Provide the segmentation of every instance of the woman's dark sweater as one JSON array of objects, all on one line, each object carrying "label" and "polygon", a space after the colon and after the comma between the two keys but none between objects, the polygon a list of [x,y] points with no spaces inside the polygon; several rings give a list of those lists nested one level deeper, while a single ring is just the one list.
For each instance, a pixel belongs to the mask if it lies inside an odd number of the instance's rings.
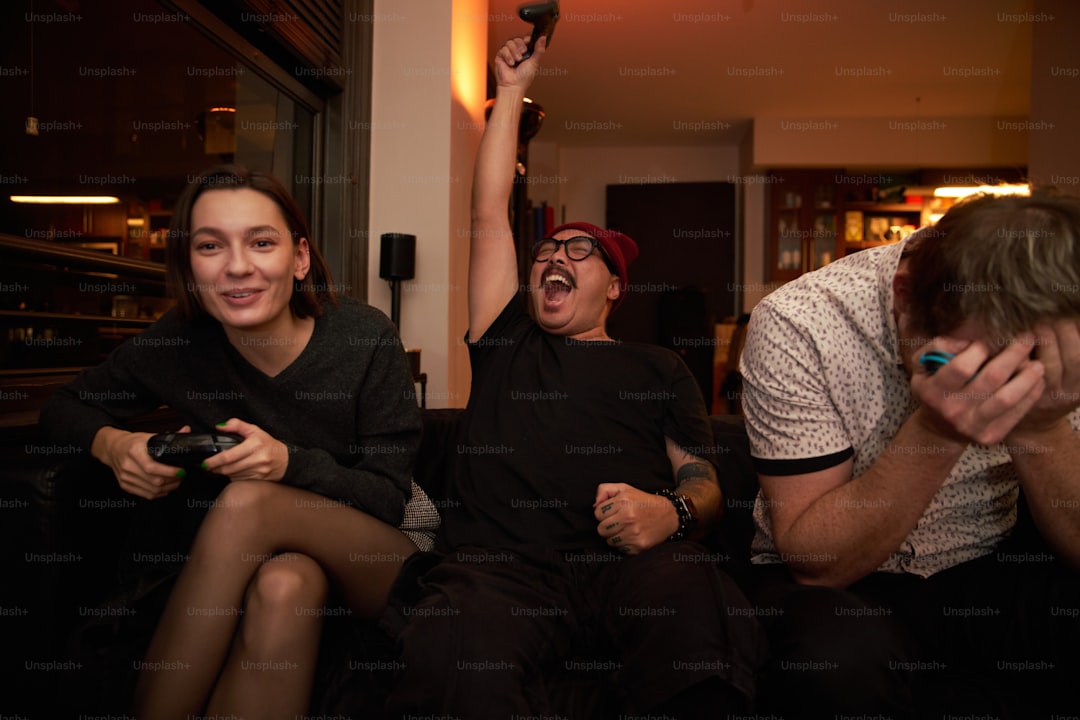
[{"label": "woman's dark sweater", "polygon": [[[327,304],[305,349],[286,369],[272,379],[246,361],[227,339],[220,323],[209,318],[187,324],[172,310],[143,333],[115,349],[102,365],[86,370],[53,397],[42,412],[41,421],[54,441],[74,444],[89,452],[95,434],[105,425],[123,429],[125,421],[165,405],[177,412],[194,432],[211,432],[216,424],[233,417],[254,424],[291,447],[288,466],[282,482],[338,500],[396,526],[402,518],[421,429],[412,376],[394,326],[381,311],[346,297],[336,306]],[[273,337],[258,342],[284,341]]]}]

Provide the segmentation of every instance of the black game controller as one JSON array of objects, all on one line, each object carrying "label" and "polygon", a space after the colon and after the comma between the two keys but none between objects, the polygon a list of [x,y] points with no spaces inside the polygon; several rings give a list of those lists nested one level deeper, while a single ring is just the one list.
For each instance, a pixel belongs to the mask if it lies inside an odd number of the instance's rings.
[{"label": "black game controller", "polygon": [[536,43],[541,36],[546,37],[548,45],[560,15],[559,0],[551,0],[544,2],[519,6],[518,12],[520,19],[533,24],[533,30],[525,53],[518,64],[531,57]]},{"label": "black game controller", "polygon": [[208,458],[220,452],[239,445],[244,439],[242,436],[229,433],[210,433],[204,434],[182,433],[164,433],[155,435],[148,440],[147,447],[150,456],[157,461],[167,465],[179,467],[189,470],[200,469],[203,462]]}]

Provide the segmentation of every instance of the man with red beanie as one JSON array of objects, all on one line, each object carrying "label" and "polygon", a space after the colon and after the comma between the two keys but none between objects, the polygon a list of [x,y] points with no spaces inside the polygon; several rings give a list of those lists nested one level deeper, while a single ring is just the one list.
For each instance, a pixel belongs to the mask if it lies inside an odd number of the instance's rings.
[{"label": "man with red beanie", "polygon": [[[389,707],[402,717],[432,716],[482,719],[626,716],[712,719],[750,710],[760,630],[745,598],[697,540],[718,517],[721,505],[710,425],[699,388],[679,356],[658,346],[620,342],[608,336],[605,322],[627,292],[628,267],[639,253],[633,239],[582,221],[563,225],[533,245],[527,287],[522,288],[507,210],[513,181],[521,104],[547,46],[541,39],[527,61],[525,38],[509,40],[496,55],[497,96],[476,158],[470,247],[468,344],[474,382],[458,434],[452,480],[460,501],[445,514],[437,559],[413,556],[394,592],[409,622],[398,638],[401,671]],[[604,684],[600,707],[577,714],[548,692],[552,682],[570,675]]]}]

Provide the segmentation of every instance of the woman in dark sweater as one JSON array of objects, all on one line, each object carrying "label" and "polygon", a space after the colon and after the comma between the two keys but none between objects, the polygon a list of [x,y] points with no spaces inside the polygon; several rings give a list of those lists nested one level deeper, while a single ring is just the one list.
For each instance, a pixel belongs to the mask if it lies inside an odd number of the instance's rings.
[{"label": "woman in dark sweater", "polygon": [[186,482],[208,481],[152,459],[147,450],[148,434],[125,431],[124,421],[165,404],[185,418],[183,431],[236,433],[243,442],[206,460],[202,470],[227,482],[202,522],[140,670],[134,708],[139,719],[192,716],[295,717],[308,713],[325,601],[332,587],[358,616],[378,616],[403,560],[418,548],[429,549],[431,534],[399,530],[412,489],[410,475],[421,432],[412,376],[395,329],[382,312],[334,294],[331,278],[294,200],[274,177],[237,167],[221,167],[196,176],[179,199],[170,232],[167,271],[177,306],[142,334],[116,349],[102,365],[86,371],[50,401],[42,420],[57,439],[79,444],[113,469],[123,491],[151,500],[165,497]]}]

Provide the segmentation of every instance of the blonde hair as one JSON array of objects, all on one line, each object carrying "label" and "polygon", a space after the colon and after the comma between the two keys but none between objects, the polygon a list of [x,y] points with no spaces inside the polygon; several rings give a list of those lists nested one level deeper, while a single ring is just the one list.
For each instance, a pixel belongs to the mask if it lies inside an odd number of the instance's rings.
[{"label": "blonde hair", "polygon": [[1007,339],[1030,329],[1040,320],[1080,317],[1080,198],[1042,191],[1031,196],[977,196],[954,205],[937,224],[914,235],[906,252],[911,280],[910,312],[918,330],[929,336],[946,334],[970,319],[978,320],[987,331]]}]

